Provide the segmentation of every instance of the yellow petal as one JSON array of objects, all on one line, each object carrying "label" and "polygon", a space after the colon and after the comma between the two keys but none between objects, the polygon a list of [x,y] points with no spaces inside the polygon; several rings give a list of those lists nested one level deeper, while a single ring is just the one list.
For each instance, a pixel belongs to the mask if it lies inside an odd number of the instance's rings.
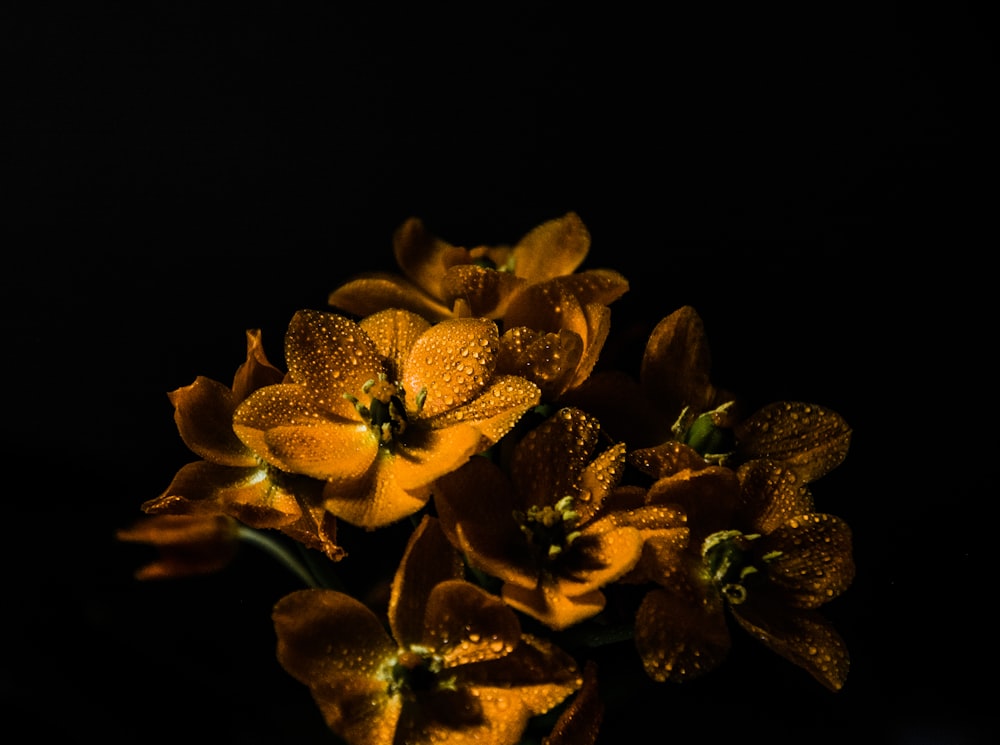
[{"label": "yellow petal", "polygon": [[409,395],[417,395],[426,389],[422,417],[430,417],[460,406],[476,398],[491,381],[496,365],[499,348],[499,333],[495,323],[484,319],[467,318],[444,321],[428,329],[413,346],[402,368],[402,383]]},{"label": "yellow petal", "polygon": [[510,653],[519,643],[521,627],[516,615],[501,599],[466,581],[457,579],[439,582],[430,593],[424,618],[425,634],[423,643],[442,657],[446,668],[496,660]]},{"label": "yellow petal", "polygon": [[[373,341],[380,357],[385,360],[386,372],[390,381],[400,380],[404,360],[419,337],[432,326],[425,318],[410,311],[395,308],[370,315],[359,322],[360,327]],[[414,400],[418,391],[407,391],[408,395],[406,401],[408,408],[412,410],[414,406]]]},{"label": "yellow petal", "polygon": [[392,745],[402,703],[397,695],[390,696],[386,668],[396,654],[397,646],[384,630],[377,616],[364,605],[345,594],[327,590],[304,590],[285,596],[274,606],[273,619],[278,641],[277,658],[286,671],[310,689],[329,727],[351,743],[370,743],[374,745]]},{"label": "yellow petal", "polygon": [[344,393],[359,395],[362,386],[367,380],[376,378],[383,371],[382,362],[374,343],[355,322],[340,315],[312,310],[299,310],[293,317],[286,332],[285,353],[290,381],[304,385],[317,399],[317,403],[336,412]]},{"label": "yellow petal", "polygon": [[797,607],[815,608],[841,594],[852,582],[855,570],[852,554],[852,541],[851,530],[845,521],[834,515],[812,513],[792,518],[761,539],[760,551],[766,553],[777,552],[777,556],[769,561],[767,566],[768,580],[771,585],[781,588]]},{"label": "yellow petal", "polygon": [[426,421],[427,426],[437,429],[463,424],[474,427],[480,434],[484,441],[480,449],[485,449],[498,441],[507,434],[527,411],[539,403],[541,396],[540,390],[531,382],[517,376],[499,376],[491,381],[489,385],[475,398],[466,404],[444,412]]},{"label": "yellow petal", "polygon": [[531,589],[505,582],[501,591],[503,599],[512,607],[536,619],[552,629],[562,630],[593,617],[603,610],[606,604],[606,598],[603,593],[597,590],[569,597],[563,594],[553,586],[543,583]]},{"label": "yellow petal", "polygon": [[396,479],[395,456],[387,449],[379,449],[369,471],[360,479],[329,478],[324,491],[326,508],[337,517],[355,526],[371,529],[383,527],[416,513],[426,504],[430,496],[430,487],[424,487],[410,491],[402,487]]},{"label": "yellow petal", "polygon": [[225,466],[253,466],[255,457],[233,432],[232,419],[238,402],[234,393],[224,385],[200,375],[191,385],[174,390],[167,395],[174,406],[174,418],[181,438],[190,450],[206,460]]},{"label": "yellow petal", "polygon": [[570,212],[561,217],[548,221],[534,228],[520,240],[513,250],[515,275],[526,279],[530,282],[537,282],[554,277],[571,274],[577,269],[587,256],[592,238],[580,217],[575,212]]},{"label": "yellow petal", "polygon": [[372,273],[352,279],[330,293],[326,302],[332,307],[362,318],[388,308],[396,308],[408,310],[432,321],[437,321],[450,317],[449,307],[433,297],[418,286],[402,277],[386,273]]}]

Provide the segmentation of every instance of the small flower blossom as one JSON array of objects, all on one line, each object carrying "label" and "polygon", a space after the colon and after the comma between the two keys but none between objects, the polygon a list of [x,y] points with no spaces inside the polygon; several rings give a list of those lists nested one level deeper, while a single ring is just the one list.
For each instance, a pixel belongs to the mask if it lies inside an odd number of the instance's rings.
[{"label": "small flower blossom", "polygon": [[516,745],[532,716],[548,712],[581,686],[582,679],[572,658],[548,642],[522,632],[517,615],[494,596],[461,578],[462,563],[442,534],[435,518],[425,516],[410,540],[393,583],[388,616],[389,634],[378,615],[350,596],[330,590],[305,590],[290,594],[277,603],[273,615],[278,641],[277,659],[290,674],[309,687],[330,728],[351,745],[422,745],[445,741],[462,745]]},{"label": "small flower blossom", "polygon": [[157,515],[140,519],[128,528],[119,529],[116,533],[117,539],[124,542],[147,544],[157,548],[160,554],[159,558],[139,568],[135,573],[136,579],[147,580],[185,577],[216,572],[228,565],[237,553],[239,542],[237,521],[225,515]]},{"label": "small flower blossom", "polygon": [[512,298],[529,285],[569,275],[575,277],[566,287],[572,292],[602,286],[619,295],[628,286],[619,273],[598,268],[573,275],[589,253],[590,235],[577,214],[569,213],[563,217],[543,223],[532,230],[513,246],[481,246],[469,249],[454,246],[429,233],[418,218],[410,218],[394,234],[394,254],[403,275],[382,272],[370,273],[354,278],[332,292],[327,300],[334,308],[359,316],[366,316],[390,307],[403,308],[435,321],[456,317],[479,316],[497,320],[503,317]]},{"label": "small flower blossom", "polygon": [[343,316],[308,309],[295,314],[287,331],[285,355],[289,371],[284,383],[261,388],[240,405],[234,416],[234,429],[242,442],[275,468],[325,481],[323,497],[326,510],[352,524],[373,530],[418,512],[428,501],[434,480],[458,468],[470,457],[495,444],[539,398],[538,388],[521,377],[495,374],[498,349],[497,324],[485,319],[453,319],[434,325],[410,311],[387,310],[355,322]]},{"label": "small flower blossom", "polygon": [[617,444],[591,458],[599,437],[599,422],[581,410],[566,408],[555,413],[516,443],[508,473],[489,460],[479,457],[438,481],[436,503],[444,530],[473,566],[503,581],[502,596],[511,606],[558,630],[592,617],[603,609],[606,599],[600,588],[629,572],[640,558],[647,530],[671,527],[665,523],[646,526],[614,510],[614,489],[624,470],[625,446]]},{"label": "small flower blossom", "polygon": [[726,658],[731,642],[725,614],[769,648],[808,672],[826,687],[836,691],[844,685],[849,664],[847,647],[832,626],[816,609],[844,592],[854,575],[850,530],[843,520],[833,515],[813,512],[811,498],[792,469],[772,461],[756,460],[739,467],[740,502],[728,521],[729,529],[691,531],[702,539],[657,556],[660,588],[648,592],[636,615],[636,644],[648,674],[656,680],[686,680],[714,669]]},{"label": "small flower blossom", "polygon": [[332,516],[326,514],[320,501],[322,483],[308,478],[285,473],[265,462],[236,436],[233,427],[234,412],[241,402],[258,389],[281,382],[285,375],[269,362],[262,347],[260,330],[247,331],[247,359],[237,370],[231,388],[201,375],[190,385],[167,394],[174,407],[174,418],[182,440],[201,460],[182,466],[162,495],[143,503],[142,509],[150,515],[228,515],[252,527],[278,529],[334,560],[341,559],[345,551],[336,544],[336,526]]}]

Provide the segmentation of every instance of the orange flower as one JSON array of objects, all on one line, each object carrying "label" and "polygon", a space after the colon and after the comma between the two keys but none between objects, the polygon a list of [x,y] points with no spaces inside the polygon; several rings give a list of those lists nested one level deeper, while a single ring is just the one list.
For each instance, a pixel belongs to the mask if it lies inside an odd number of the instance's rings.
[{"label": "orange flower", "polygon": [[273,616],[278,639],[277,658],[288,673],[308,686],[329,727],[351,745],[421,745],[446,741],[458,745],[515,745],[532,717],[549,711],[581,686],[580,674],[572,658],[548,642],[523,633],[515,613],[494,596],[461,578],[463,566],[433,517],[425,516],[410,540],[394,580],[389,604],[389,635],[376,613],[348,595],[326,590],[306,590],[290,594],[277,603]]},{"label": "orange flower", "polygon": [[285,352],[289,373],[284,383],[261,388],[240,405],[234,416],[234,428],[241,441],[274,467],[324,481],[324,505],[332,514],[354,525],[374,529],[416,513],[429,499],[433,482],[498,441],[540,399],[537,387],[520,377],[495,374],[499,335],[495,322],[485,319],[453,319],[433,325],[413,312],[393,309],[379,312],[357,323],[343,316],[311,310],[297,311],[288,328]]},{"label": "orange flower", "polygon": [[[418,218],[410,218],[394,234],[394,254],[403,275],[380,272],[361,275],[333,291],[328,298],[329,305],[360,317],[391,307],[404,308],[434,321],[455,317],[477,316],[498,319],[503,316],[511,299],[525,286],[574,273],[589,253],[590,234],[574,212],[546,222],[532,230],[513,246],[481,246],[469,249],[454,246],[430,234]],[[628,286],[617,272],[599,269],[581,272],[567,288],[604,286],[619,294]]]},{"label": "orange flower", "polygon": [[607,430],[633,448],[650,447],[677,437],[676,424],[711,411],[734,400],[731,393],[717,388],[710,382],[711,355],[702,320],[692,307],[684,306],[662,319],[652,330],[646,344],[637,379],[622,370],[608,370],[597,372],[568,397],[567,401],[595,414]]},{"label": "orange flower", "polygon": [[617,443],[590,460],[599,438],[599,422],[579,409],[563,408],[525,435],[514,447],[508,474],[488,459],[479,457],[438,481],[435,503],[446,534],[475,567],[503,581],[502,596],[510,605],[559,630],[600,613],[607,601],[600,588],[630,572],[641,555],[644,539],[653,531],[671,529],[684,520],[675,511],[661,510],[638,517],[616,510],[614,489],[624,471],[625,447]]},{"label": "orange flower", "polygon": [[257,389],[280,382],[285,375],[268,362],[262,347],[260,330],[247,331],[247,359],[237,370],[231,387],[200,375],[191,385],[174,390],[168,396],[175,409],[174,416],[181,438],[190,450],[203,459],[181,467],[162,495],[144,503],[141,508],[148,514],[193,515],[229,515],[252,527],[278,529],[335,560],[341,559],[345,552],[335,542],[336,528],[334,520],[323,510],[321,500],[322,482],[284,473],[264,462],[235,435],[232,422],[236,407]]},{"label": "orange flower", "polygon": [[236,554],[238,547],[238,523],[233,519],[225,515],[205,516],[171,515],[159,515],[140,519],[128,528],[117,530],[116,539],[126,542],[150,544],[159,550],[160,558],[142,567],[134,573],[138,580],[177,578],[216,572],[229,564]]},{"label": "orange flower", "polygon": [[[687,547],[657,555],[659,588],[647,593],[636,615],[635,642],[648,674],[657,681],[683,681],[718,667],[728,653],[731,643],[725,608],[736,623],[776,653],[800,666],[832,691],[843,687],[850,660],[844,641],[817,609],[846,590],[855,575],[850,530],[845,522],[836,516],[813,512],[811,498],[792,468],[762,458],[739,467],[740,501],[734,513],[729,516],[729,528],[714,531],[700,541],[691,541]],[[707,491],[702,498],[711,499],[712,493]]]}]

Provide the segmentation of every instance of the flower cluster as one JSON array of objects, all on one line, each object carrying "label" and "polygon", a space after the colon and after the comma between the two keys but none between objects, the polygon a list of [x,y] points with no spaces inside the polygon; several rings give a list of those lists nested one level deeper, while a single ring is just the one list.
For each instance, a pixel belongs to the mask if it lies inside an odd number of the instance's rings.
[{"label": "flower cluster", "polygon": [[[542,725],[546,745],[593,744],[602,722],[601,670],[588,655],[588,643],[625,644],[652,680],[681,682],[709,673],[726,659],[734,633],[744,631],[833,691],[844,686],[850,660],[844,642],[820,610],[849,586],[854,574],[850,528],[842,519],[816,508],[810,484],[843,462],[852,431],[838,413],[812,403],[782,400],[747,413],[735,395],[712,384],[709,348],[701,318],[692,307],[677,308],[652,327],[637,374],[596,365],[610,330],[611,305],[629,289],[626,278],[612,269],[581,269],[590,249],[590,233],[575,213],[535,227],[514,246],[457,247],[431,234],[417,218],[403,223],[393,238],[399,273],[362,273],[331,292],[327,309],[295,312],[284,337],[284,371],[268,361],[259,330],[247,331],[247,354],[230,385],[203,377],[169,394],[180,436],[198,459],[182,467],[164,492],[141,505],[145,516],[118,537],[159,547],[159,558],[137,572],[144,579],[216,571],[230,560],[241,540],[269,547],[300,574],[308,587],[277,600],[273,614],[278,660],[287,672],[307,686],[331,730],[350,745],[447,742],[513,745]],[[336,572],[351,572],[352,546],[337,537],[347,524],[356,540],[406,537],[383,603],[376,592],[357,597],[323,582],[296,560],[294,551],[321,553]]]}]

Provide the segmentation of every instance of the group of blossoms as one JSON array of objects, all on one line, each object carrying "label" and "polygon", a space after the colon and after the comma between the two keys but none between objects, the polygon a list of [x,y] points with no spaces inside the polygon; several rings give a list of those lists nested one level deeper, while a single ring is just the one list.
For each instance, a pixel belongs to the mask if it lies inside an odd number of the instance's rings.
[{"label": "group of blossoms", "polygon": [[582,650],[564,650],[554,641],[561,632],[595,623],[625,631],[650,679],[681,682],[711,671],[726,658],[737,626],[835,691],[845,684],[849,657],[843,640],[817,609],[846,589],[854,575],[850,529],[841,518],[816,510],[809,485],[844,460],[852,431],[837,413],[813,404],[780,401],[749,413],[710,381],[710,355],[701,318],[684,306],[654,324],[637,373],[594,368],[610,331],[610,305],[629,289],[625,277],[607,268],[578,271],[590,249],[590,234],[573,212],[534,228],[514,246],[461,248],[433,236],[417,218],[406,221],[394,235],[395,258],[402,272],[359,275],[330,293],[330,311],[301,310],[291,319],[284,341],[285,372],[268,362],[259,331],[247,331],[247,355],[230,386],[204,377],[169,394],[182,440],[200,459],[181,468],[163,494],[141,505],[148,517],[120,533],[121,539],[157,545],[161,556],[138,572],[142,578],[177,576],[224,567],[240,539],[274,530],[348,568],[351,548],[337,543],[338,521],[372,533],[409,521],[410,531],[384,607],[318,585],[284,596],[273,609],[279,662],[308,687],[330,728],[351,745],[448,742],[515,745],[536,717],[548,713],[555,720],[541,740],[548,745],[594,744],[603,716],[599,669]]}]

